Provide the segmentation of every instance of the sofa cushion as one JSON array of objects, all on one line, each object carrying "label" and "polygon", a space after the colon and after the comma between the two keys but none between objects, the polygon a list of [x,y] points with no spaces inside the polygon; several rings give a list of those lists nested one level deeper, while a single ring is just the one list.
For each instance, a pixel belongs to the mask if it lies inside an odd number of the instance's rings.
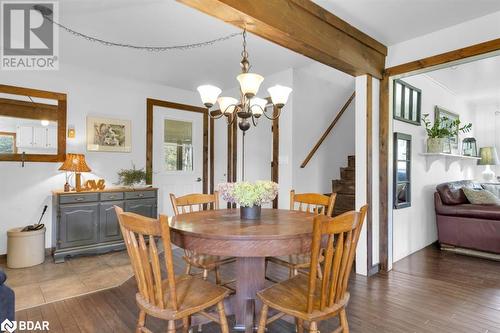
[{"label": "sofa cushion", "polygon": [[500,199],[499,199],[492,193],[486,190],[482,189],[472,189],[464,187],[463,190],[467,198],[471,204],[484,205],[500,205]]},{"label": "sofa cushion", "polygon": [[438,207],[436,207],[436,213],[440,215],[452,216],[472,218],[479,219],[496,220],[500,224],[500,206],[496,205],[484,205],[465,204],[461,205],[441,205]]},{"label": "sofa cushion", "polygon": [[4,281],[5,283],[7,276],[6,278],[6,274],[2,271],[0,269],[0,285],[4,284]]},{"label": "sofa cushion", "polygon": [[450,182],[444,183],[437,185],[436,189],[438,192],[444,205],[455,205],[468,204],[470,203],[464,193],[462,188],[475,188],[477,189],[482,188],[480,185],[468,180],[460,181]]},{"label": "sofa cushion", "polygon": [[500,198],[500,184],[481,184],[482,187],[486,190],[492,193],[498,198]]}]

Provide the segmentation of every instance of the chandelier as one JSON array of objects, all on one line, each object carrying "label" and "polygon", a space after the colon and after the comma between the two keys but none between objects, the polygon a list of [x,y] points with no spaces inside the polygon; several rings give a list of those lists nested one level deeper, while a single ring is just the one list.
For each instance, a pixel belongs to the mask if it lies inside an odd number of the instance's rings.
[{"label": "chandelier", "polygon": [[[217,103],[220,109],[209,112],[211,118],[218,119],[224,116],[229,124],[231,124],[238,119],[238,126],[244,132],[251,128],[250,119],[254,126],[257,126],[258,119],[264,115],[267,119],[272,120],[278,119],[292,89],[281,85],[276,85],[268,89],[270,100],[262,98],[256,96],[264,77],[258,74],[249,72],[251,67],[248,59],[249,55],[246,49],[246,29],[242,33],[243,39],[243,50],[241,54],[242,58],[240,64],[242,72],[235,78],[238,80],[240,89],[240,101],[232,97],[219,97],[222,91],[220,88],[212,85],[202,85],[197,88],[203,103],[209,110]],[[271,111],[267,111],[267,106],[272,106]]]}]

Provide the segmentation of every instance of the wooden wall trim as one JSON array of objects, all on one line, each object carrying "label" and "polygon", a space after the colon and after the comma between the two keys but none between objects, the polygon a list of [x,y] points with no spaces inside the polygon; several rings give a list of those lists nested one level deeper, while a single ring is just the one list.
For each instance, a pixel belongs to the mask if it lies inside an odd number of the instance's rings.
[{"label": "wooden wall trim", "polygon": [[202,181],[203,181],[202,187],[204,193],[208,193],[208,171],[209,163],[208,165],[209,137],[209,131],[208,110],[200,107],[172,102],[148,98],[146,101],[146,168],[147,178],[146,183],[151,186],[152,182],[153,160],[153,130],[154,106],[157,106],[174,109],[191,112],[201,113],[203,116],[203,150],[202,154],[203,164],[203,168],[202,173],[203,177]]},{"label": "wooden wall trim", "polygon": [[214,119],[210,117],[210,124],[209,122],[210,132],[209,145],[210,151],[209,155],[210,161],[209,160],[210,168],[210,177],[209,175],[210,181],[209,179],[210,187],[210,194],[213,194],[215,190],[215,140],[214,136],[215,132],[215,126]]},{"label": "wooden wall trim", "polygon": [[389,101],[389,76],[384,76],[380,83],[379,119],[379,173],[380,175],[379,188],[379,258],[381,271],[388,271],[390,266],[388,262],[389,256],[389,241],[392,241],[389,236],[389,187],[389,146],[391,129],[390,128]]},{"label": "wooden wall trim", "polygon": [[481,55],[500,50],[500,38],[473,45],[459,49],[410,62],[385,69],[385,75],[391,76],[409,73],[426,68],[432,67],[467,58]]},{"label": "wooden wall trim", "polygon": [[[274,182],[279,184],[279,153],[280,137],[279,118],[277,118],[272,121],[272,150],[271,173],[271,180]],[[277,210],[278,207],[279,199],[277,195],[273,202],[272,207]],[[278,115],[279,111],[277,108],[274,108],[273,113],[273,117],[276,117]]]},{"label": "wooden wall trim", "polygon": [[67,100],[67,95],[63,93],[54,92],[35,89],[6,85],[0,84],[0,92],[6,94],[20,95],[24,96],[28,96],[46,99],[61,100]]},{"label": "wooden wall trim", "polygon": [[386,47],[321,7],[304,0],[254,0],[250,1],[232,0],[176,0],[240,28],[245,28],[254,34],[289,49],[354,76],[370,74],[378,78],[382,77],[387,51]]}]

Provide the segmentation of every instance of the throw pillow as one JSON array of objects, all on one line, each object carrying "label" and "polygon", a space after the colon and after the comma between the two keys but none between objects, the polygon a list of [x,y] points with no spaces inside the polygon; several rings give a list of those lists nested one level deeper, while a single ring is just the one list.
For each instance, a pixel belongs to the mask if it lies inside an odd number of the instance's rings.
[{"label": "throw pillow", "polygon": [[465,187],[461,189],[464,191],[464,192],[467,198],[472,204],[491,205],[500,205],[500,199],[498,198],[492,193],[488,191],[483,189],[481,190],[477,190]]},{"label": "throw pillow", "polygon": [[500,185],[492,184],[482,184],[482,187],[486,190],[494,194],[498,198],[500,198]]}]

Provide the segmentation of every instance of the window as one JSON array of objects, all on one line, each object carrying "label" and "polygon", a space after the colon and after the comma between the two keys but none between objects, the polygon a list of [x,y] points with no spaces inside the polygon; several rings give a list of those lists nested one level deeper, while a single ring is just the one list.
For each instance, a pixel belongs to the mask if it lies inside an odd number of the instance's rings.
[{"label": "window", "polygon": [[192,135],[193,131],[191,122],[166,119],[164,125],[164,141],[165,163],[165,167],[166,171],[193,171],[193,140]]},{"label": "window", "polygon": [[394,186],[394,209],[398,209],[412,206],[411,205],[411,136],[403,133],[394,133],[394,180],[393,178]]},{"label": "window", "polygon": [[394,95],[393,108],[394,110],[393,115],[394,119],[406,122],[420,126],[421,118],[421,90],[414,87],[401,80],[394,80],[394,86],[393,97]]},{"label": "window", "polygon": [[15,154],[17,153],[16,142],[16,133],[14,132],[0,132],[0,154]]}]

